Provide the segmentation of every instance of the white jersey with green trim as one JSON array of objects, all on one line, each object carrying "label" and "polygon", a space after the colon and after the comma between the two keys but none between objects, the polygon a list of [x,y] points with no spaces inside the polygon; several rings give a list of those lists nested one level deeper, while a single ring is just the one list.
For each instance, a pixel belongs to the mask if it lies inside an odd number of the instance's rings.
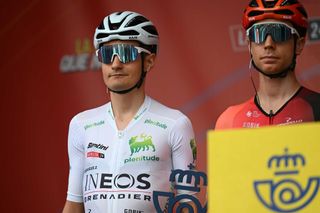
[{"label": "white jersey with green trim", "polygon": [[[152,195],[153,191],[171,192],[173,188],[169,179],[172,169],[188,170],[195,167],[195,146],[193,129],[190,120],[180,111],[169,108],[147,96],[135,116],[124,130],[119,131],[116,126],[110,102],[100,107],[79,113],[70,121],[68,141],[68,150],[70,166],[67,200],[75,202],[83,202],[86,213],[120,213],[139,212],[150,213],[155,212]],[[167,204],[167,198],[158,201],[163,210]],[[193,192],[186,192],[192,195]]]}]

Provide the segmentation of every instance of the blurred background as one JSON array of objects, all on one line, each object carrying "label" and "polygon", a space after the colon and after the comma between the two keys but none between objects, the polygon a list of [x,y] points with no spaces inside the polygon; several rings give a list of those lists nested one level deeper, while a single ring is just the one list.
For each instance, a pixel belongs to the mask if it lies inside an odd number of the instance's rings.
[{"label": "blurred background", "polygon": [[[35,0],[12,0],[1,3],[0,14],[0,54],[1,120],[0,125],[2,140],[1,163],[1,199],[0,212],[17,212],[32,213],[37,212],[54,213],[61,212],[65,201],[69,166],[67,152],[67,133],[70,120],[78,112],[104,104],[109,98],[102,80],[99,64],[95,58],[92,42],[94,31],[103,17],[112,12],[126,10],[131,10],[145,15],[156,25],[160,35],[160,49],[155,68],[147,76],[146,87],[148,95],[167,105],[183,111],[191,120],[195,130],[198,149],[198,169],[206,172],[206,135],[208,130],[213,129],[218,115],[229,106],[246,100],[254,94],[248,68],[249,60],[244,33],[241,27],[242,11],[249,1],[232,1],[200,0],[196,1],[174,0],[170,1],[146,0],[99,0],[95,1],[79,0],[49,0],[45,1]],[[310,19],[308,41],[302,55],[298,57],[296,73],[301,83],[309,88],[320,92],[320,0],[301,0],[308,12]]]}]

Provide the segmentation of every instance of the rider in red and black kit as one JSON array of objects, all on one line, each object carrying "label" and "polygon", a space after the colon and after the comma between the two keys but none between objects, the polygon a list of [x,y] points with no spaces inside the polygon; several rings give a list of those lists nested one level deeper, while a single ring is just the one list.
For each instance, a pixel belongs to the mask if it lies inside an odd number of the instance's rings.
[{"label": "rider in red and black kit", "polygon": [[216,123],[215,129],[240,128],[254,128],[269,125],[284,125],[305,122],[320,121],[320,94],[301,86],[296,77],[294,71],[296,63],[296,57],[302,52],[306,39],[306,33],[308,25],[308,20],[307,13],[302,4],[295,0],[252,0],[244,11],[243,20],[243,26],[246,31],[248,46],[251,58],[250,63],[259,73],[259,88],[257,90],[253,79],[253,85],[256,91],[256,95],[244,103],[230,107],[221,114]]}]

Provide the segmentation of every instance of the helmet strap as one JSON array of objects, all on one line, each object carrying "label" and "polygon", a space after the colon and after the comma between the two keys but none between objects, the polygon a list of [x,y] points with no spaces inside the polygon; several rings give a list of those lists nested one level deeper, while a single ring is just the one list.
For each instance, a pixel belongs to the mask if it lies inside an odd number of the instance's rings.
[{"label": "helmet strap", "polygon": [[296,43],[297,41],[295,37],[294,40],[294,56],[293,56],[291,64],[286,68],[282,70],[279,72],[272,74],[266,73],[258,67],[256,65],[252,57],[251,50],[250,53],[250,58],[251,56],[250,62],[250,66],[252,65],[257,71],[268,77],[272,79],[273,78],[282,78],[286,77],[289,72],[292,71],[292,73],[295,69],[296,63],[296,58],[297,56],[295,52],[296,50]]},{"label": "helmet strap", "polygon": [[259,72],[268,77],[272,79],[273,78],[283,78],[287,76],[288,72],[293,71],[294,71],[296,63],[296,56],[295,54],[290,65],[286,68],[279,72],[272,74],[266,73],[259,68],[257,67],[252,58],[251,56],[251,62],[253,67]]}]

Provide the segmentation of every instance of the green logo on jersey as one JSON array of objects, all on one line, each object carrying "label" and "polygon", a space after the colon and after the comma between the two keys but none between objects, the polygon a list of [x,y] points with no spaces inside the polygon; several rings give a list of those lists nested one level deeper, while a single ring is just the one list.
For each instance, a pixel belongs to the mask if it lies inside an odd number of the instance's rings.
[{"label": "green logo on jersey", "polygon": [[141,112],[136,115],[135,115],[134,119],[136,120],[149,108],[145,107]]},{"label": "green logo on jersey", "polygon": [[193,162],[188,165],[189,169],[192,170],[196,168],[196,163],[197,153],[197,149],[195,139],[191,139],[190,142],[190,146],[192,150],[193,158]]},{"label": "green logo on jersey", "polygon": [[135,153],[137,153],[141,151],[146,151],[152,148],[154,153],[155,151],[155,147],[152,142],[152,138],[153,137],[142,134],[139,136],[135,136],[130,138],[129,143],[130,148],[131,152],[131,156]]},{"label": "green logo on jersey", "polygon": [[154,121],[150,119],[146,119],[144,123],[153,125],[161,128],[166,129],[167,127],[168,126],[164,123],[160,123],[159,121]]},{"label": "green logo on jersey", "polygon": [[193,156],[193,160],[196,160],[197,156],[197,148],[196,144],[195,139],[191,139],[190,141],[190,145],[192,150]]},{"label": "green logo on jersey", "polygon": [[144,156],[134,157],[130,157],[124,160],[125,165],[127,163],[131,163],[145,161],[159,161],[160,159],[160,158],[154,155],[152,156]]},{"label": "green logo on jersey", "polygon": [[106,122],[104,120],[100,120],[102,121],[92,123],[90,124],[85,125],[84,128],[86,130],[92,127],[94,127],[99,126],[104,124]]}]

